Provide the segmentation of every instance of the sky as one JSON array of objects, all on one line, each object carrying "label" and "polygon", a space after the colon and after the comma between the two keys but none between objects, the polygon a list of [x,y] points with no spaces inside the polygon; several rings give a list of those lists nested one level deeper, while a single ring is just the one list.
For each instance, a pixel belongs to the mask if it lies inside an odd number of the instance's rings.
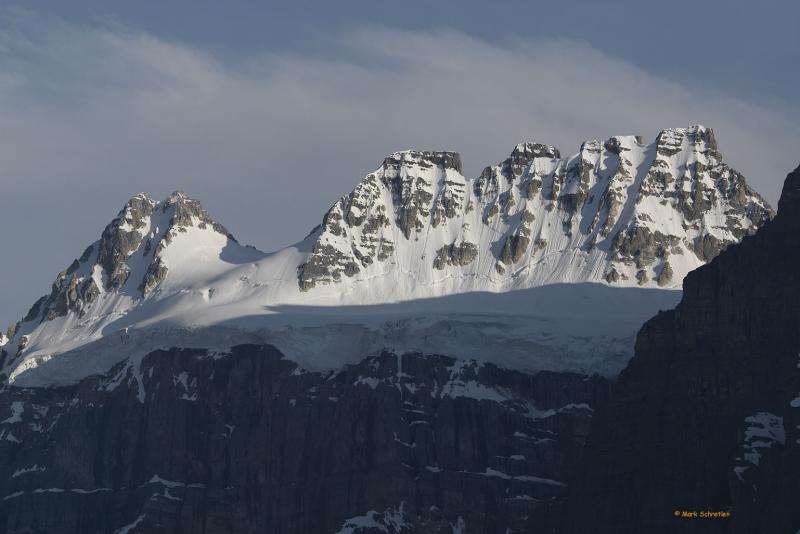
[{"label": "sky", "polygon": [[661,129],[700,123],[714,128],[724,160],[746,175],[750,184],[775,205],[784,176],[800,162],[800,109],[796,92],[800,82],[800,3],[726,1],[491,2],[405,1],[280,2],[180,0],[150,1],[4,1],[0,18],[0,326],[15,321],[87,245],[97,239],[128,198],[141,190],[160,200],[179,188],[197,199],[242,242],[270,251],[298,241],[320,222],[325,210],[393,151],[410,148],[460,151],[467,176],[476,176],[484,166],[503,160],[519,141],[554,143],[564,155],[578,152],[581,141],[635,133],[653,140]]}]

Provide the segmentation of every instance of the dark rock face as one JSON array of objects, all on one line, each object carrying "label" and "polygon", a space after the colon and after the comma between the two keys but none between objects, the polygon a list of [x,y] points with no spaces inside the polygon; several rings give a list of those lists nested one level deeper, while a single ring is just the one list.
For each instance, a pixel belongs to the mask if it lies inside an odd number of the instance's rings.
[{"label": "dark rock face", "polygon": [[311,259],[299,267],[299,283],[301,290],[305,291],[314,287],[319,282],[331,282],[340,280],[343,274],[350,276],[360,271],[357,263],[331,245],[315,243]]},{"label": "dark rock face", "polygon": [[0,394],[0,492],[0,533],[126,532],[217,533],[226,532],[336,532],[365,518],[387,527],[383,532],[452,532],[459,524],[465,532],[553,532],[560,516],[566,481],[582,447],[594,406],[601,406],[610,394],[606,379],[563,373],[526,374],[439,356],[382,354],[335,373],[305,373],[270,346],[241,345],[222,357],[192,348],[150,352],[140,365],[121,363],[106,376],[88,378],[75,387],[23,390],[7,386]]},{"label": "dark rock face", "polygon": [[603,378],[551,373],[531,375],[435,356],[382,354],[333,374],[305,373],[270,346],[242,345],[223,357],[185,348],[153,352],[144,358],[139,375],[123,362],[107,376],[89,378],[72,388],[23,390],[7,387],[2,393],[0,415],[8,416],[0,425],[0,477],[4,499],[0,503],[0,532],[111,532],[134,524],[132,532],[336,532],[353,518],[368,516],[406,526],[391,531],[452,532],[452,525],[464,524],[464,532],[553,531],[558,519],[565,483],[587,431],[593,407],[604,403],[610,384]]},{"label": "dark rock face", "polygon": [[[674,236],[667,236],[657,231],[653,232],[643,226],[631,226],[628,230],[617,234],[612,245],[611,250],[616,260],[622,263],[633,263],[640,268],[652,265],[656,259],[663,259],[668,256],[671,250],[675,250],[680,240]],[[714,257],[709,255],[708,260]]]},{"label": "dark rock face", "polygon": [[507,265],[514,263],[520,260],[527,250],[530,243],[530,230],[525,226],[521,226],[520,232],[507,236],[500,254],[499,261]]},{"label": "dark rock face", "polygon": [[45,318],[49,320],[55,317],[66,315],[70,311],[75,311],[80,316],[84,315],[86,306],[91,304],[101,292],[93,279],[89,278],[80,279],[68,270],[59,274],[51,289],[51,295],[48,302],[49,310]]},{"label": "dark rock face", "polygon": [[397,155],[390,156],[384,159],[383,167],[394,167],[398,168],[404,164],[404,159],[406,158],[424,161],[427,166],[439,166],[452,169],[460,173],[462,172],[462,165],[459,153],[446,151],[417,151],[413,150]]},{"label": "dark rock face", "polygon": [[[124,287],[130,275],[126,260],[140,245],[147,222],[153,212],[153,201],[141,194],[131,198],[113,220],[105,228],[99,241],[88,247],[78,259],[74,260],[68,268],[58,274],[52,286],[50,295],[33,307],[24,320],[51,320],[73,311],[80,315],[84,314],[87,308],[99,295],[101,290],[116,291]],[[100,288],[91,273],[93,264],[99,266],[105,274],[104,288]]]},{"label": "dark rock face", "polygon": [[475,244],[467,242],[455,243],[445,246],[438,250],[433,263],[434,268],[438,270],[442,269],[447,265],[457,265],[462,266],[470,263],[478,256],[478,251]]},{"label": "dark rock face", "polygon": [[137,195],[129,200],[114,220],[104,229],[99,245],[99,249],[96,263],[102,267],[108,275],[105,289],[114,290],[122,288],[127,280],[128,276],[127,258],[139,245],[143,236],[139,231],[146,226],[145,220],[151,216],[153,211],[153,202],[144,195]]},{"label": "dark rock face", "polygon": [[[637,338],[636,355],[621,375],[612,400],[599,412],[593,424],[582,466],[572,483],[564,521],[566,533],[717,532],[752,533],[795,533],[800,525],[800,430],[800,171],[800,167],[787,177],[777,216],[755,234],[728,248],[710,263],[685,277],[683,300],[675,310],[661,313],[644,325]],[[730,518],[675,517],[675,511],[730,511]]]},{"label": "dark rock face", "polygon": [[663,286],[668,284],[672,281],[673,273],[671,266],[667,260],[664,264],[657,278],[657,282],[659,286]]},{"label": "dark rock face", "polygon": [[519,178],[536,158],[560,159],[560,151],[554,146],[537,143],[526,142],[516,146],[509,157],[501,163],[501,173],[508,181],[513,181]]}]

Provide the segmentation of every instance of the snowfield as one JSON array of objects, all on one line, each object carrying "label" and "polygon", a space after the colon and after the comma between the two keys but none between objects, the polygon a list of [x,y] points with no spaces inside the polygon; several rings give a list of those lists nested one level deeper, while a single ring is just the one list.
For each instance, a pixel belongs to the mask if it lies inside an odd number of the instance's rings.
[{"label": "snowfield", "polygon": [[33,345],[10,374],[9,382],[19,386],[67,385],[93,374],[102,374],[121,361],[130,360],[134,366],[149,351],[177,346],[205,348],[222,355],[232,346],[241,343],[270,343],[308,371],[334,370],[385,350],[448,355],[526,371],[553,370],[617,375],[633,354],[635,335],[643,322],[661,310],[672,309],[680,299],[681,292],[639,288],[613,288],[598,283],[552,285],[503,293],[470,293],[390,304],[335,306],[282,305],[270,307],[254,302],[236,301],[211,307],[191,306],[202,294],[172,300],[175,309],[159,301],[145,306],[114,319],[91,336],[64,339],[59,335],[71,327],[79,335],[84,333],[79,324],[65,325],[69,320],[57,320],[62,328],[54,328],[54,341],[47,340],[43,331],[36,339],[43,347]]}]

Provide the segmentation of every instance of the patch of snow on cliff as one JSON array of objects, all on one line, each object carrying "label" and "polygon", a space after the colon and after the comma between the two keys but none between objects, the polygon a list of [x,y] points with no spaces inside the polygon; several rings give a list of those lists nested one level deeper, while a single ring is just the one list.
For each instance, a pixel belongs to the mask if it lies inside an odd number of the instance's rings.
[{"label": "patch of snow on cliff", "polygon": [[390,507],[382,512],[378,512],[374,510],[370,510],[363,515],[354,517],[346,520],[341,528],[334,534],[360,534],[373,529],[388,534],[399,534],[406,530],[412,529],[412,525],[407,522],[405,516],[405,503],[402,501],[398,508]]},{"label": "patch of snow on cliff", "polygon": [[783,422],[783,418],[768,412],[759,412],[745,418],[745,430],[741,456],[737,460],[737,464],[734,468],[735,475],[742,481],[744,473],[752,467],[758,467],[765,449],[769,449],[776,445],[784,445],[786,437]]}]

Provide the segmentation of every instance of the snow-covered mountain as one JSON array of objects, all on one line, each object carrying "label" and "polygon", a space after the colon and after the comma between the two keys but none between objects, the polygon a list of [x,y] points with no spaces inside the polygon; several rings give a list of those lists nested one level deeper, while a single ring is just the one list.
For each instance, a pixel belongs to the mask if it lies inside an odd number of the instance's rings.
[{"label": "snow-covered mountain", "polygon": [[457,153],[408,151],[395,153],[329,210],[320,229],[315,232],[312,253],[300,269],[300,289],[306,291],[345,280],[370,282],[357,290],[380,302],[389,295],[405,298],[474,290],[504,290],[562,282],[605,282],[616,285],[679,287],[683,276],[762,224],[772,214],[766,202],[746,185],[744,178],[721,161],[712,130],[700,126],[662,131],[654,143],[645,146],[637,136],[613,137],[605,142],[584,142],[578,154],[564,159],[554,146],[529,143],[517,145],[507,160],[485,169],[476,180],[464,178]]},{"label": "snow-covered mountain", "polygon": [[[382,325],[357,336],[339,331],[336,343],[364,343],[346,350],[376,350],[390,345],[386,317],[433,316],[515,314],[502,322],[506,327],[523,317],[567,321],[562,333],[573,341],[586,335],[572,318],[614,308],[619,295],[605,288],[576,291],[580,282],[627,289],[628,310],[617,310],[594,335],[631,336],[649,314],[676,301],[675,293],[656,289],[678,289],[685,274],[713,258],[726,246],[755,231],[773,215],[768,203],[746,185],[743,176],[722,162],[711,128],[664,129],[653,143],[643,144],[639,137],[621,136],[583,143],[578,154],[564,159],[554,146],[531,143],[518,144],[507,159],[484,170],[476,179],[464,177],[457,152],[397,151],[330,208],[317,228],[299,243],[270,254],[240,244],[195,201],[179,191],[159,203],[142,194],[132,197],[95,242],[55,279],[50,293],[36,302],[22,321],[10,329],[2,366],[11,381],[53,359],[48,379],[68,379],[105,370],[128,352],[114,348],[117,360],[54,366],[56,355],[98,343],[123,343],[138,336],[143,345],[187,342],[185,328],[212,327],[227,329],[219,344],[224,345],[230,333],[302,326],[312,329],[338,322]],[[495,299],[488,310],[485,294],[505,294],[555,284],[566,284],[559,297],[547,292],[547,300],[506,306]],[[332,330],[292,336],[287,343],[303,354],[330,350]],[[401,345],[422,334],[432,335],[431,324],[416,323],[393,341]],[[465,293],[485,295],[475,299],[450,298]],[[595,305],[580,304],[590,294]],[[536,336],[549,329],[539,325]],[[596,354],[590,345],[583,354]],[[150,333],[160,327],[159,338]]]}]

